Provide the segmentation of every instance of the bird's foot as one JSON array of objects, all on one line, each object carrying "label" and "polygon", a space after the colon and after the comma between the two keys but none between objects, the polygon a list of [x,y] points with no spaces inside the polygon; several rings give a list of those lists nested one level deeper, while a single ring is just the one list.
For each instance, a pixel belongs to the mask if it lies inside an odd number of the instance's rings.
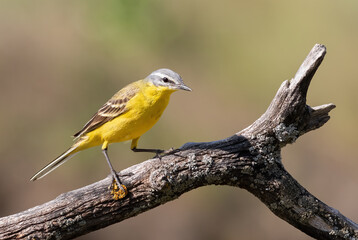
[{"label": "bird's foot", "polygon": [[159,158],[160,160],[162,153],[166,152],[165,151],[160,149],[156,149],[154,158]]},{"label": "bird's foot", "polygon": [[112,179],[112,183],[109,187],[110,190],[111,188],[111,195],[113,195],[113,199],[116,200],[118,200],[124,198],[128,193],[127,189],[125,185],[119,183],[119,185],[118,186],[117,182],[115,178]]},{"label": "bird's foot", "polygon": [[173,147],[167,150],[161,150],[156,153],[155,157],[161,159],[161,157],[162,157],[169,154],[175,153],[177,150],[178,149],[174,149]]}]

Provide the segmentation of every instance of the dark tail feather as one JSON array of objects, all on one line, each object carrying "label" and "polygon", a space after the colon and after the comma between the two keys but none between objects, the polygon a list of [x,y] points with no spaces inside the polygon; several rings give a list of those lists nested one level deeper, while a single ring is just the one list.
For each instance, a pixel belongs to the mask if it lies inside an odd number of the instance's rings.
[{"label": "dark tail feather", "polygon": [[77,147],[72,147],[58,157],[43,168],[33,176],[33,177],[29,180],[34,181],[43,177],[55,169],[68,160],[75,155],[76,152],[75,151]]}]

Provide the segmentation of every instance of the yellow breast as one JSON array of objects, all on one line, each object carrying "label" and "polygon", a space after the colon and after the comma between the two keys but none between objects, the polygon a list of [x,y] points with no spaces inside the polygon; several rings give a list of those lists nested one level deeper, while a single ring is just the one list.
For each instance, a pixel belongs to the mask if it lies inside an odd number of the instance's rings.
[{"label": "yellow breast", "polygon": [[126,141],[140,137],[142,135],[152,127],[159,119],[169,102],[170,96],[175,90],[170,89],[166,87],[158,87],[146,81],[139,81],[135,83],[140,89],[128,102],[126,106],[127,111],[125,113],[106,123],[100,127],[87,134],[87,143],[85,148],[101,144],[106,141],[109,143]]}]

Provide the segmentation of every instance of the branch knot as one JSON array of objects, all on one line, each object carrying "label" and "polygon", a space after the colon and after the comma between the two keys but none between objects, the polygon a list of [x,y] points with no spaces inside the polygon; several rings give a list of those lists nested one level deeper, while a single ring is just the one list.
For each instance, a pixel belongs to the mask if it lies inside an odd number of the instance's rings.
[{"label": "branch knot", "polygon": [[150,174],[149,181],[151,188],[157,191],[163,190],[169,188],[170,188],[170,183],[168,179],[168,174],[167,170],[163,168],[160,168],[155,170]]}]

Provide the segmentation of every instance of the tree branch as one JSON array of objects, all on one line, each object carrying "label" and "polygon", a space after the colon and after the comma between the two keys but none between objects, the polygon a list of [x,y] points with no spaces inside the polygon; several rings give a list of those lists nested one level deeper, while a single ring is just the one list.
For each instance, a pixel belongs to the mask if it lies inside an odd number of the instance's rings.
[{"label": "tree branch", "polygon": [[52,201],[17,214],[0,218],[0,239],[70,239],[124,220],[175,199],[184,193],[204,185],[230,185],[246,189],[257,197],[275,214],[307,234],[317,239],[358,239],[358,225],[316,198],[298,183],[284,168],[281,162],[281,149],[287,144],[292,143],[303,134],[323,126],[329,119],[329,112],[336,106],[329,104],[311,108],[306,103],[306,95],[311,79],[325,56],[326,50],[324,46],[316,44],[311,51],[292,80],[283,82],[266,112],[250,126],[228,138],[219,141],[199,143],[188,143],[158,159],[151,159],[121,171],[119,176],[130,192],[127,197],[117,201],[113,200],[107,188],[111,181],[109,177],[93,184],[61,195]]}]

